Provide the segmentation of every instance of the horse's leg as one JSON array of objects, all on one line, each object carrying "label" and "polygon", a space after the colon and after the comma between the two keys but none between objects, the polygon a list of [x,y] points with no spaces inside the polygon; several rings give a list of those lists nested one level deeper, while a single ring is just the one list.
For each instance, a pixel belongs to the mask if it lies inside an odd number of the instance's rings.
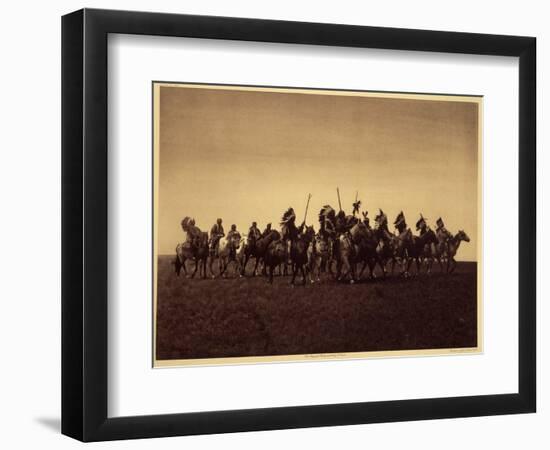
[{"label": "horse's leg", "polygon": [[347,257],[343,257],[342,259],[339,277],[338,280],[340,281],[345,280],[345,279],[348,275],[350,271],[350,266],[349,261]]},{"label": "horse's leg", "polygon": [[256,275],[257,269],[260,259],[260,258],[256,256],[255,259],[255,263],[254,270],[252,276],[255,277]]},{"label": "horse's leg", "polygon": [[350,283],[353,284],[356,280],[356,264],[353,260],[350,264],[350,268],[351,278]]},{"label": "horse's leg", "polygon": [[411,275],[410,271],[414,257],[409,256],[407,260],[406,271],[409,277]]},{"label": "horse's leg", "polygon": [[377,256],[378,262],[378,263],[382,271],[382,277],[385,279],[387,275],[386,266],[386,265],[383,259],[379,255]]},{"label": "horse's leg", "polygon": [[224,262],[224,257],[220,255],[218,258],[218,270],[219,274],[218,275],[219,277],[223,277],[225,272],[225,268],[224,266],[225,260]]},{"label": "horse's leg", "polygon": [[341,278],[342,274],[342,270],[344,266],[343,262],[343,258],[341,258],[337,260],[336,265],[336,279],[339,281]]},{"label": "horse's leg", "polygon": [[418,258],[415,258],[417,271],[417,275],[420,274],[421,270],[421,264],[422,262],[420,257],[416,257]]},{"label": "horse's leg", "polygon": [[208,256],[206,256],[203,261],[202,263],[203,273],[203,279],[206,279],[207,277],[207,270]]},{"label": "horse's leg", "polygon": [[181,262],[178,255],[177,257],[177,254],[173,262],[176,275],[179,277],[181,270]]},{"label": "horse's leg", "polygon": [[245,253],[244,258],[244,262],[241,268],[241,276],[245,276],[245,272],[246,268],[250,255]]},{"label": "horse's leg", "polygon": [[215,278],[214,273],[213,267],[215,259],[215,256],[213,252],[212,253],[210,256],[210,262],[209,267],[212,279],[213,278]]},{"label": "horse's leg", "polygon": [[320,282],[320,277],[324,258],[320,256],[319,256],[315,259],[314,264],[314,270],[316,274],[316,275],[313,276],[316,278],[316,281]]},{"label": "horse's leg", "polygon": [[274,263],[270,263],[269,268],[269,283],[272,284],[273,282],[273,277],[275,266],[275,264]]},{"label": "horse's leg", "polygon": [[183,271],[186,278],[188,274],[187,275],[186,263],[186,259],[184,256],[180,261],[181,265],[181,268]]},{"label": "horse's leg", "polygon": [[306,283],[306,273],[304,265],[302,264],[300,267],[302,275],[302,285],[305,285]]},{"label": "horse's leg", "polygon": [[191,276],[191,278],[194,278],[199,266],[199,260],[197,257],[195,260],[195,268]]},{"label": "horse's leg", "polygon": [[450,273],[453,273],[457,265],[457,263],[453,256],[451,259],[452,263],[452,267],[451,268]]},{"label": "horse's leg", "polygon": [[296,275],[297,271],[297,268],[295,264],[294,264],[292,268],[292,279],[290,284],[293,285],[294,285]]},{"label": "horse's leg", "polygon": [[314,283],[315,274],[316,264],[316,257],[312,257],[308,264],[308,270],[310,281],[310,283]]}]

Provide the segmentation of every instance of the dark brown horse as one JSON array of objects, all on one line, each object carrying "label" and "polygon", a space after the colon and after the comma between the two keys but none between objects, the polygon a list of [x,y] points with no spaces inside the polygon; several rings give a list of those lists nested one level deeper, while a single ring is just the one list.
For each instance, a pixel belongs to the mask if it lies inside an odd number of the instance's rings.
[{"label": "dark brown horse", "polygon": [[427,228],[421,235],[417,236],[411,234],[406,245],[408,257],[406,272],[408,273],[413,260],[416,262],[417,274],[420,273],[420,268],[424,258],[426,258],[428,263],[427,271],[430,275],[433,262],[432,253],[433,253],[432,248],[434,248],[437,243],[437,239],[434,231],[429,228]]},{"label": "dark brown horse", "polygon": [[373,230],[363,222],[359,222],[354,225],[350,231],[351,238],[355,246],[355,262],[359,263],[364,262],[358,277],[360,279],[366,267],[369,266],[370,278],[375,278],[375,267],[378,264],[384,274],[384,263],[377,251],[379,242]]},{"label": "dark brown horse", "polygon": [[[281,234],[275,230],[271,230],[268,234],[261,238],[256,240],[256,239],[249,237],[246,240],[243,251],[243,260],[241,268],[241,275],[244,276],[247,263],[251,257],[255,257],[255,264],[253,272],[253,276],[256,276],[257,271],[259,264],[263,259],[268,247],[272,241],[281,238]],[[266,268],[264,263],[263,273],[266,274]]]},{"label": "dark brown horse", "polygon": [[308,263],[308,250],[310,243],[314,240],[315,232],[312,226],[306,226],[304,232],[299,234],[295,239],[291,241],[290,252],[290,258],[293,270],[291,284],[294,284],[297,273],[300,271],[302,275],[302,284],[306,284],[306,276],[305,269]]},{"label": "dark brown horse", "polygon": [[176,248],[176,256],[174,261],[175,271],[178,277],[180,274],[182,268],[186,276],[188,275],[185,264],[187,260],[195,261],[195,268],[191,276],[193,279],[200,266],[199,277],[202,273],[203,278],[206,278],[207,274],[207,262],[209,254],[208,233],[200,231],[194,243],[188,242],[179,244]]},{"label": "dark brown horse", "polygon": [[286,262],[287,256],[286,243],[281,239],[281,235],[277,230],[273,230],[265,237],[261,239],[266,239],[265,243],[266,247],[264,254],[263,253],[264,268],[268,276],[269,283],[273,283],[273,277],[275,268]]},{"label": "dark brown horse", "polygon": [[457,234],[450,239],[447,244],[447,252],[446,250],[447,258],[447,272],[451,273],[455,270],[457,263],[455,259],[456,254],[460,246],[461,241],[470,242],[470,238],[463,230],[459,230]]}]

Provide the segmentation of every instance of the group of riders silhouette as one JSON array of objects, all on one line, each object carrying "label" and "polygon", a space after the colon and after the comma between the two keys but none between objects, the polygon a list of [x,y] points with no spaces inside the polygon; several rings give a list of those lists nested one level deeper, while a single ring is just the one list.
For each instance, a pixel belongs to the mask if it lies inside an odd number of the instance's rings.
[{"label": "group of riders silhouette", "polygon": [[437,219],[435,231],[429,227],[426,218],[420,215],[415,227],[418,235],[414,234],[407,225],[404,213],[400,211],[393,223],[396,232],[389,232],[387,215],[380,209],[374,220],[374,227],[371,227],[367,211],[359,213],[361,201],[355,200],[352,215],[347,215],[341,208],[338,213],[328,204],[319,211],[319,231],[315,232],[314,227],[306,225],[305,217],[301,225],[296,225],[296,215],[292,206],[283,214],[280,224],[280,231],[271,228],[269,223],[262,233],[254,221],[246,236],[242,236],[234,224],[226,235],[220,218],[212,227],[209,234],[198,229],[193,218],[185,217],[181,222],[181,226],[186,235],[186,241],[177,245],[174,263],[178,277],[182,269],[187,276],[186,260],[195,261],[195,268],[190,276],[194,277],[197,271],[206,279],[208,267],[214,279],[213,263],[218,259],[218,276],[226,276],[227,267],[233,262],[239,275],[244,277],[247,264],[254,257],[255,263],[252,275],[256,275],[259,268],[272,284],[275,271],[278,267],[281,275],[291,272],[293,285],[299,272],[304,283],[308,274],[311,282],[320,281],[321,273],[326,271],[334,279],[353,283],[362,278],[364,271],[368,266],[371,278],[375,278],[376,265],[380,268],[383,278],[387,275],[387,267],[391,262],[391,274],[394,274],[396,265],[402,266],[400,276],[409,277],[412,263],[416,262],[416,274],[420,273],[424,263],[428,274],[432,271],[433,263],[437,261],[442,272],[452,273],[456,267],[455,256],[462,241],[469,242],[471,238],[461,229],[454,235],[446,229],[442,218]]}]

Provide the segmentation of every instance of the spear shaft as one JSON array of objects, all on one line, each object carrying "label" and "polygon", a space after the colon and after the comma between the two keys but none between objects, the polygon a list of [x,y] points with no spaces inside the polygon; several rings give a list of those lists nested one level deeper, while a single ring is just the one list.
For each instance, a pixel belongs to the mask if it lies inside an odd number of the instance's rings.
[{"label": "spear shaft", "polygon": [[339,192],[339,188],[337,186],[337,194],[338,198],[339,208],[340,212],[342,210],[340,196]]},{"label": "spear shaft", "polygon": [[311,194],[308,194],[308,198],[305,211],[304,218],[304,223],[306,222],[307,214],[310,201],[311,197]]}]

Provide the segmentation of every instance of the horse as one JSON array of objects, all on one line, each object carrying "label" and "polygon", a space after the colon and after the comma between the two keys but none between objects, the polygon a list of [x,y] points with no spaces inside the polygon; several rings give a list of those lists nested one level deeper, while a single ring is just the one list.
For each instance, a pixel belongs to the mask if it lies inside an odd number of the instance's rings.
[{"label": "horse", "polygon": [[387,274],[386,268],[387,262],[391,260],[393,264],[392,267],[392,271],[395,264],[395,255],[394,236],[389,232],[387,215],[380,209],[379,214],[375,216],[375,224],[374,233],[378,241],[377,252],[379,258],[382,262],[382,267],[383,277],[385,278]]},{"label": "horse", "polygon": [[457,263],[455,259],[456,254],[460,246],[461,241],[470,242],[470,238],[463,230],[459,230],[457,234],[448,240],[447,245],[447,273],[451,273],[455,270]]},{"label": "horse", "polygon": [[351,275],[350,283],[353,284],[356,279],[355,269],[356,255],[357,257],[356,248],[351,238],[351,236],[347,233],[343,233],[337,238],[338,244],[335,252],[336,256],[337,270],[337,280],[341,281],[346,279],[348,275]]},{"label": "horse", "polygon": [[308,259],[308,271],[310,275],[310,279],[311,283],[314,283],[314,277],[319,283],[321,270],[328,270],[332,273],[330,264],[331,254],[331,249],[330,240],[324,239],[322,235],[317,234],[310,244],[307,251]]},{"label": "horse", "polygon": [[373,230],[364,223],[359,221],[351,228],[350,233],[352,241],[355,246],[355,262],[363,262],[363,265],[358,277],[360,279],[367,265],[368,265],[370,273],[370,278],[376,278],[374,271],[377,263],[384,273],[384,264],[377,251],[378,244],[378,240]]},{"label": "horse", "polygon": [[449,240],[454,236],[448,231],[444,228],[440,228],[435,231],[436,237],[438,242],[432,250],[432,258],[439,262],[440,272],[444,271],[443,267],[443,263],[446,262],[448,263],[447,248]]},{"label": "horse", "polygon": [[295,239],[291,241],[290,252],[290,259],[292,263],[292,269],[293,271],[291,283],[293,286],[296,276],[299,270],[302,274],[302,284],[306,284],[306,278],[305,267],[307,267],[308,261],[308,249],[315,236],[314,230],[312,226],[306,226],[305,231],[299,234]]},{"label": "horse", "polygon": [[187,272],[185,264],[187,260],[194,260],[194,252],[190,242],[186,242],[184,243],[180,243],[177,245],[175,250],[176,254],[175,258],[173,262],[176,275],[179,277],[182,268],[186,277],[187,276]]},{"label": "horse", "polygon": [[206,278],[207,274],[207,262],[209,254],[208,233],[200,231],[196,240],[195,243],[187,242],[178,244],[176,248],[176,256],[174,262],[176,275],[179,276],[182,268],[186,276],[188,275],[185,264],[187,260],[195,260],[195,268],[191,276],[193,279],[200,266],[199,277],[202,272],[203,278]]},{"label": "horse", "polygon": [[434,231],[428,228],[423,234],[416,236],[411,233],[407,241],[407,252],[408,258],[406,271],[408,274],[413,260],[416,260],[417,274],[420,273],[420,266],[423,258],[427,258],[428,262],[427,273],[430,274],[433,263],[433,252],[432,247],[434,248],[437,243],[437,239]]},{"label": "horse", "polygon": [[[235,235],[231,238],[223,237],[219,242],[218,254],[219,272],[219,276],[226,277],[225,273],[231,262],[234,262],[236,267],[236,273],[240,273],[240,261],[238,258],[240,251],[244,247],[245,239]],[[211,258],[210,265],[210,270],[213,275],[212,264],[213,266],[213,258]]]},{"label": "horse", "polygon": [[281,235],[278,231],[274,230],[262,239],[266,239],[265,243],[266,247],[263,257],[264,267],[268,276],[268,281],[271,285],[273,282],[273,276],[275,268],[286,262],[287,258],[287,251],[285,242],[281,239]]},{"label": "horse", "polygon": [[393,235],[391,239],[391,243],[393,251],[391,274],[394,275],[395,271],[395,266],[400,259],[402,268],[401,276],[402,275],[408,278],[409,274],[406,268],[406,262],[408,257],[407,246],[411,240],[412,232],[407,226],[403,210],[396,217],[394,221],[394,225],[397,231],[396,235]]},{"label": "horse", "polygon": [[[278,231],[272,229],[269,233],[259,239],[255,239],[249,236],[246,240],[242,254],[241,262],[241,276],[244,276],[247,263],[251,257],[255,257],[255,264],[253,272],[253,276],[256,276],[257,271],[259,264],[262,260],[269,244],[276,238],[279,239],[281,235]],[[265,275],[266,272],[265,263],[262,271]]]}]

